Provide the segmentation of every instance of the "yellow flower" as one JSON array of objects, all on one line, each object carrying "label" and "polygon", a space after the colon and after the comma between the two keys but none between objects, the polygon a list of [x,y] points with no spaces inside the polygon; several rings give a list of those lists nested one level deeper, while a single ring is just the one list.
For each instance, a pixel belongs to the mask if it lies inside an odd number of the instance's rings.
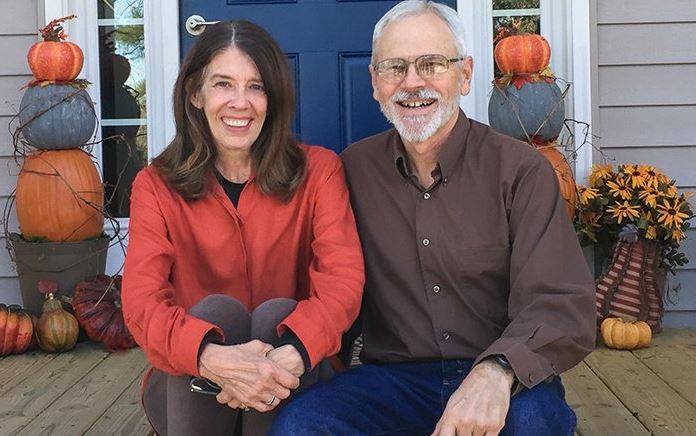
[{"label": "yellow flower", "polygon": [[646,236],[645,234],[646,239],[648,239],[652,240],[656,239],[656,227],[651,225],[648,225],[646,231]]},{"label": "yellow flower", "polygon": [[680,211],[682,204],[675,200],[674,206],[668,200],[664,198],[663,205],[658,205],[658,223],[661,223],[668,229],[672,227],[677,228],[681,226],[686,218],[690,216]]},{"label": "yellow flower", "polygon": [[638,166],[644,175],[645,181],[645,186],[650,186],[656,189],[658,188],[659,180],[660,182],[660,177],[665,177],[661,173],[652,166],[644,165],[640,165]]},{"label": "yellow flower", "polygon": [[595,186],[599,182],[610,177],[612,172],[612,164],[600,165],[594,164],[589,178],[590,185]]},{"label": "yellow flower", "polygon": [[674,242],[678,243],[682,240],[683,240],[685,236],[683,231],[680,229],[674,229],[664,238],[667,239],[671,238]]},{"label": "yellow flower", "polygon": [[615,206],[608,207],[607,211],[611,213],[613,218],[617,218],[617,222],[620,224],[625,217],[627,221],[632,221],[639,217],[640,215],[638,211],[639,207],[630,205],[628,201],[624,201],[624,203],[615,202]]},{"label": "yellow flower", "polygon": [[667,194],[669,197],[676,198],[678,195],[678,191],[675,185],[674,184],[670,184],[667,188]]},{"label": "yellow flower", "polygon": [[580,199],[581,205],[587,205],[591,199],[597,198],[599,192],[598,189],[590,188],[582,185],[578,187],[578,192]]},{"label": "yellow flower", "polygon": [[635,188],[644,186],[646,181],[644,173],[638,165],[627,165],[623,167],[623,173],[627,175],[632,187]]},{"label": "yellow flower", "polygon": [[658,190],[650,185],[646,185],[643,190],[641,190],[639,194],[639,198],[642,199],[645,204],[654,208],[656,207],[656,203],[658,198],[660,194]]},{"label": "yellow flower", "polygon": [[614,197],[618,197],[625,200],[629,200],[632,196],[632,191],[630,187],[626,184],[626,180],[622,177],[616,178],[616,182],[611,181],[607,181],[606,184],[610,187],[610,192]]}]

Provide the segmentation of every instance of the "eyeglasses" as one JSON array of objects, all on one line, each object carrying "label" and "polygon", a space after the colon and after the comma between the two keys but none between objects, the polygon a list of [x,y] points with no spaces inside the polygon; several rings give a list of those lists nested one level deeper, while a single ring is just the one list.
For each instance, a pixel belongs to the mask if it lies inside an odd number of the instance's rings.
[{"label": "eyeglasses", "polygon": [[401,58],[386,59],[372,66],[377,74],[381,79],[391,83],[398,83],[404,80],[407,74],[410,64],[414,64],[416,72],[422,79],[430,79],[437,75],[448,71],[451,63],[464,60],[463,57],[449,59],[443,55],[433,54],[420,56],[411,61]]}]

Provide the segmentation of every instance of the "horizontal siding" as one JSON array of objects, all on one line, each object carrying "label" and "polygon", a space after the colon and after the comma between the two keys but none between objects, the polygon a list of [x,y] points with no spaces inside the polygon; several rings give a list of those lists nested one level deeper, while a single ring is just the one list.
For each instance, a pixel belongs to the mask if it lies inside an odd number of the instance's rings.
[{"label": "horizontal siding", "polygon": [[[3,35],[26,34],[31,34],[38,35],[38,1],[34,0],[0,0],[0,39]],[[57,1],[55,0],[45,0],[48,1]]]},{"label": "horizontal siding", "polygon": [[0,59],[13,59],[13,62],[0,62],[0,76],[9,75],[26,75],[31,74],[26,58],[27,53],[30,47],[37,41],[37,37],[33,34],[29,35],[9,35],[0,37]]},{"label": "horizontal siding", "polygon": [[612,106],[678,105],[696,105],[696,63],[688,65],[653,65],[631,66],[607,66],[599,67],[598,83],[599,107]]},{"label": "horizontal siding", "polygon": [[[0,76],[0,116],[15,116],[19,111],[19,104],[23,95],[23,91],[22,89],[28,82],[32,80],[33,76],[29,75],[17,75],[15,76]],[[6,128],[6,126],[0,126],[0,128]]]},{"label": "horizontal siding", "polygon": [[662,64],[677,63],[691,63],[696,62],[696,44],[691,36],[696,34],[696,22],[688,23],[612,25],[603,25],[598,27],[598,39],[607,42],[598,46],[598,61],[600,66],[609,65]]},{"label": "horizontal siding", "polygon": [[[696,21],[696,0],[633,0],[629,1],[609,0],[597,0],[597,18],[599,24],[610,23],[639,23]],[[685,38],[693,39],[686,34]]]},{"label": "horizontal siding", "polygon": [[[12,143],[12,136],[11,129],[13,130],[18,127],[19,124],[18,119],[9,116],[0,117],[0,157],[4,157],[13,156],[14,150]],[[10,127],[10,122],[13,124]]]},{"label": "horizontal siding", "polygon": [[[15,210],[14,209],[14,204],[11,205],[12,208],[9,212],[7,227],[9,232],[18,232],[19,227]],[[0,197],[0,214],[4,213],[8,200],[9,202],[9,197]],[[0,230],[0,236],[3,236],[2,233],[5,229],[4,214],[0,219],[2,219]],[[5,246],[3,241],[0,245],[0,251]]]},{"label": "horizontal siding", "polygon": [[696,146],[696,105],[690,106],[649,106],[627,107],[604,107],[599,109],[600,123],[603,127],[602,132],[595,132],[601,135],[600,141],[603,146],[641,146],[645,145],[660,146]]},{"label": "horizontal siding", "polygon": [[668,274],[667,283],[671,291],[666,295],[665,308],[668,310],[696,310],[696,270],[679,270],[676,275]]},{"label": "horizontal siding", "polygon": [[14,264],[11,260],[8,250],[6,248],[6,243],[7,239],[3,237],[0,237],[0,278],[12,277],[16,276],[16,272]]},{"label": "horizontal siding", "polygon": [[[682,269],[687,270],[696,270],[696,229],[689,229],[686,233],[687,238],[682,242],[680,250],[685,253],[687,258],[690,262],[685,265]],[[692,224],[696,225],[696,223]]]},{"label": "horizontal siding", "polygon": [[692,311],[673,311],[665,313],[663,320],[663,327],[682,328],[691,328],[696,327],[696,312]]},{"label": "horizontal siding", "polygon": [[696,186],[696,147],[689,147],[671,148],[667,150],[663,147],[653,147],[631,148],[623,147],[625,148],[601,149],[607,159],[616,159],[611,162],[615,164],[626,163],[644,163],[652,165],[659,168],[671,178],[676,180],[677,184],[681,186]]},{"label": "horizontal siding", "polygon": [[0,197],[5,197],[11,195],[15,188],[17,175],[20,171],[20,167],[14,159],[9,157],[0,158]]}]

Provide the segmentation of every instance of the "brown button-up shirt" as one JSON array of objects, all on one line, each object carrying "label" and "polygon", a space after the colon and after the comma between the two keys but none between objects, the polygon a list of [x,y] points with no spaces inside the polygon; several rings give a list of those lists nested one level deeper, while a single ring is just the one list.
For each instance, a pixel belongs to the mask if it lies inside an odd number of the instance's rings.
[{"label": "brown button-up shirt", "polygon": [[400,136],[394,129],[353,144],[342,154],[366,263],[366,282],[363,303],[363,362],[395,362],[446,359],[482,359],[495,354],[505,355],[522,385],[530,387],[577,364],[593,349],[595,338],[594,284],[570,221],[567,216],[552,167],[544,157],[528,145],[498,133],[487,126],[468,119],[461,111],[454,129],[440,150],[434,185],[424,189],[411,170]]}]

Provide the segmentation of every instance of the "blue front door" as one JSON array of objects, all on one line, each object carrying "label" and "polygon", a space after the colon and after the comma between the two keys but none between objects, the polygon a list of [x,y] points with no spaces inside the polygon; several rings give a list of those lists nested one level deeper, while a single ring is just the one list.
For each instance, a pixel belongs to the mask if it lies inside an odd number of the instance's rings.
[{"label": "blue front door", "polygon": [[[383,14],[398,2],[394,1],[278,0],[257,1],[251,0],[180,0],[180,28],[182,57],[195,39],[185,29],[185,20],[192,15],[200,15],[208,21],[246,19],[262,26],[270,32],[287,55],[295,78],[297,94],[297,107],[295,127],[296,136],[304,143],[321,145],[339,152],[352,142],[387,129],[389,125],[380,112],[378,104],[373,100],[368,67],[370,62],[372,33],[374,25]],[[456,0],[443,2],[455,8]]]}]

